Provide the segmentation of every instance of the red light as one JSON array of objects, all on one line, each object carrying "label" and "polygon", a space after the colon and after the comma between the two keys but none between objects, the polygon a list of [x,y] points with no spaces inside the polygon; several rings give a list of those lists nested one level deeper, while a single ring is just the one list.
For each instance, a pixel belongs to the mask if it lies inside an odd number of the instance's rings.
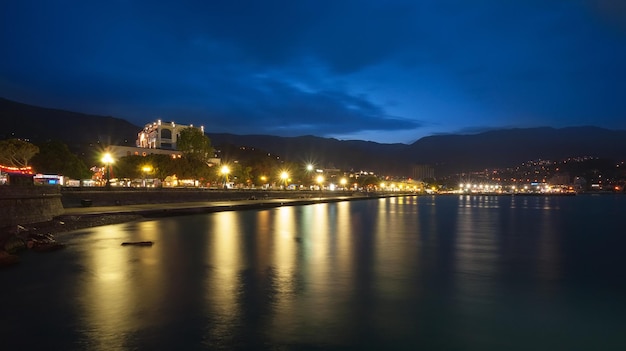
[{"label": "red light", "polygon": [[15,167],[0,165],[0,171],[8,173],[14,173],[29,174],[33,174],[33,172],[32,167],[28,166],[29,167]]}]

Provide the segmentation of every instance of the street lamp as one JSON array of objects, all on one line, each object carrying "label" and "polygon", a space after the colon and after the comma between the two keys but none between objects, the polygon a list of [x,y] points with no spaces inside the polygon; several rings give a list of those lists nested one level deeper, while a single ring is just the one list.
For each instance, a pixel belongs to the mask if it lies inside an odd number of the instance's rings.
[{"label": "street lamp", "polygon": [[147,165],[142,167],[143,177],[142,186],[145,187],[147,186],[146,181],[146,175],[152,171],[152,167]]},{"label": "street lamp", "polygon": [[106,187],[110,187],[110,169],[111,165],[114,161],[110,153],[105,153],[102,158],[102,162],[105,164],[106,172],[106,181],[105,185]]},{"label": "street lamp", "polygon": [[280,177],[285,187],[285,191],[287,188],[287,183],[289,176],[288,172],[284,171],[282,171],[280,175]]},{"label": "street lamp", "polygon": [[229,167],[225,165],[221,168],[220,172],[224,178],[223,188],[225,189],[227,188],[226,184],[228,181],[228,175],[230,172],[230,171]]},{"label": "street lamp", "polygon": [[342,185],[342,190],[345,190],[345,185],[346,187],[347,182],[346,178],[342,178],[340,181],[341,187]]},{"label": "street lamp", "polygon": [[324,181],[324,177],[320,175],[316,178],[316,180],[319,186],[320,191],[322,190],[322,186]]}]

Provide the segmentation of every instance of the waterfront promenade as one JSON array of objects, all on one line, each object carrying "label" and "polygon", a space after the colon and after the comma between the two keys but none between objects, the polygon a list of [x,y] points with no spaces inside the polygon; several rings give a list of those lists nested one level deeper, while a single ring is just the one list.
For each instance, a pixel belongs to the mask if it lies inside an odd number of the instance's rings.
[{"label": "waterfront promenade", "polygon": [[302,198],[271,198],[236,200],[219,200],[165,203],[136,204],[116,205],[111,206],[77,207],[65,208],[63,213],[60,217],[99,215],[140,215],[147,218],[205,213],[224,211],[270,208],[284,206],[306,205],[310,204],[334,202],[353,200],[361,200],[391,196],[376,194],[378,195],[332,196],[325,194],[323,196]]}]

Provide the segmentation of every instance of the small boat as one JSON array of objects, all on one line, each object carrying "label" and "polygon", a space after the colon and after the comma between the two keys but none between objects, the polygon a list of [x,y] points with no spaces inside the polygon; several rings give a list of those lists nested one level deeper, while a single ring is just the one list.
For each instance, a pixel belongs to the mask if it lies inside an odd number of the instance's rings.
[{"label": "small boat", "polygon": [[137,242],[124,242],[120,245],[125,246],[152,246],[154,242],[150,241],[139,241]]}]

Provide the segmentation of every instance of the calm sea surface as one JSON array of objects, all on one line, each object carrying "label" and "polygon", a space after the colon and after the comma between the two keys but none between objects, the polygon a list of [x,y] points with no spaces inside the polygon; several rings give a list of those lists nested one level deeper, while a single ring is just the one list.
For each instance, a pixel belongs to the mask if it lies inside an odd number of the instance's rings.
[{"label": "calm sea surface", "polygon": [[[220,349],[298,350],[323,349],[490,350],[626,350],[626,196],[581,196],[569,197],[508,197],[474,196],[404,197],[176,217],[100,227],[65,234],[58,237],[69,246],[64,250],[48,254],[25,253],[19,266],[0,271],[0,350],[187,350]],[[152,247],[119,246],[123,241],[155,241]]]}]

